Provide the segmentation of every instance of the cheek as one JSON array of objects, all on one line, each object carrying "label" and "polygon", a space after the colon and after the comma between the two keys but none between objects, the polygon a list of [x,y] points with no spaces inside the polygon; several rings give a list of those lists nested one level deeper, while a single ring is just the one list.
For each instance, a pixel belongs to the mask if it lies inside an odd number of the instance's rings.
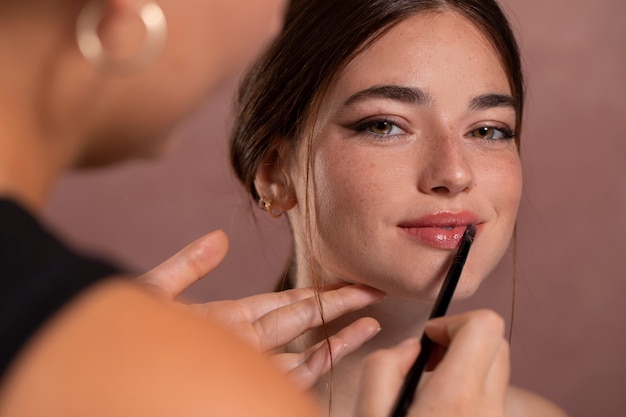
[{"label": "cheek", "polygon": [[481,282],[494,270],[505,254],[510,243],[515,225],[522,189],[522,175],[520,161],[516,154],[508,158],[501,158],[481,166],[488,166],[489,170],[484,172],[481,178],[482,184],[481,201],[489,204],[489,208],[486,212],[492,212],[494,216],[489,218],[491,225],[488,232],[483,238],[477,239],[473,249],[474,255],[470,260],[466,268],[466,276],[471,278],[464,281],[465,285],[460,285],[454,296],[459,299],[466,298],[474,294]]},{"label": "cheek", "polygon": [[165,11],[168,18],[168,55],[166,59],[170,74],[170,78],[179,84],[171,94],[204,96],[226,81],[231,81],[259,55],[280,29],[282,20],[282,1],[242,0],[197,0],[191,1],[169,3]]},{"label": "cheek", "polygon": [[485,189],[488,191],[484,195],[486,203],[488,201],[495,216],[491,237],[492,249],[495,257],[499,259],[505,252],[510,242],[516,222],[520,202],[522,193],[522,176],[520,160],[516,153],[508,158],[501,158],[489,164],[491,167],[488,174],[484,178],[487,183]]},{"label": "cheek", "polygon": [[380,250],[376,250],[385,234],[385,219],[389,217],[390,193],[394,193],[395,181],[389,181],[391,163],[387,160],[381,160],[380,152],[375,155],[357,146],[345,147],[336,144],[319,149],[315,157],[312,173],[315,185],[315,216],[312,220],[312,225],[315,232],[315,249],[322,267],[330,277],[335,277],[352,282],[371,282],[363,277],[376,275],[374,266],[370,262]]},{"label": "cheek", "polygon": [[247,66],[249,62],[257,57],[271,40],[279,33],[282,25],[282,16],[283,2],[276,0],[265,1],[261,0],[221,0],[214,6],[215,12],[221,18],[214,22],[214,29],[217,33],[217,45],[221,46],[224,53],[223,60],[230,63],[236,72]]},{"label": "cheek", "polygon": [[510,216],[513,223],[517,215],[517,212],[521,198],[522,188],[522,174],[519,156],[516,153],[496,166],[497,169],[492,176],[495,183],[492,189],[497,191],[494,197],[498,201],[498,205],[504,214]]},{"label": "cheek", "polygon": [[318,234],[317,245],[318,252],[324,261],[324,269],[346,277],[352,275],[349,265],[358,265],[362,263],[353,251],[358,242],[367,242],[373,229],[375,218],[375,203],[371,201],[371,196],[376,194],[376,185],[368,180],[372,179],[363,173],[367,167],[353,155],[337,152],[336,148],[331,152],[319,152],[313,167],[313,172],[315,184],[315,209],[314,228]]},{"label": "cheek", "polygon": [[332,152],[328,151],[320,151],[314,167],[314,176],[317,190],[316,197],[320,210],[320,220],[327,217],[341,221],[345,221],[346,216],[353,219],[366,217],[376,211],[382,202],[387,201],[390,193],[392,193],[396,181],[392,180],[393,174],[393,164],[380,158],[380,153],[375,156],[363,149],[344,149],[340,147],[334,147]]}]

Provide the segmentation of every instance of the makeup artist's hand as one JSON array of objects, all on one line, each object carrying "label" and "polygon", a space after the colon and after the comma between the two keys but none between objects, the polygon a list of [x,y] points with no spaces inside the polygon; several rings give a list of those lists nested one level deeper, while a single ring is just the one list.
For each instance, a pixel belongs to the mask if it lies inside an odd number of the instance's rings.
[{"label": "makeup artist's hand", "polygon": [[[325,320],[330,321],[346,313],[358,310],[379,300],[385,295],[381,292],[361,285],[351,285],[323,292],[318,299],[312,289],[297,289],[274,293],[260,294],[236,300],[219,301],[184,306],[223,325],[262,352],[275,352],[272,359],[304,389],[309,388],[330,369],[331,362],[327,344],[323,342],[300,353],[283,353],[278,350],[308,330],[322,325],[319,300],[323,306]],[[228,248],[228,239],[222,231],[215,231],[204,236],[192,243],[157,267],[137,279],[172,301],[187,288],[213,270],[225,256]],[[364,317],[347,326],[329,338],[334,363],[356,349],[379,332],[379,323],[372,318]]]},{"label": "makeup artist's hand", "polygon": [[[439,318],[428,322],[425,331],[432,340],[446,348],[445,354],[433,371],[423,376],[408,416],[415,417],[449,417],[503,417],[509,378],[509,343],[503,338],[504,322],[497,314],[487,310],[479,310],[459,315]],[[419,352],[419,339],[405,342],[390,349],[375,352],[366,359],[361,384],[356,416],[363,417],[390,416],[408,370]]]}]

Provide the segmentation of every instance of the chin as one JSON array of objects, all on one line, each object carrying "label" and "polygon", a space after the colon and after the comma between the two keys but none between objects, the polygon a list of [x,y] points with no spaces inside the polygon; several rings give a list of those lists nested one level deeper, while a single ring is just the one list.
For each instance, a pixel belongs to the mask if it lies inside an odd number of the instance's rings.
[{"label": "chin", "polygon": [[139,160],[152,160],[157,159],[157,154],[148,154],[134,155],[130,154],[116,155],[101,155],[103,154],[92,157],[87,157],[80,160],[75,164],[73,165],[73,169],[85,171],[86,170],[94,170],[117,166],[127,162]]},{"label": "chin", "polygon": [[[385,292],[389,295],[401,298],[414,300],[422,302],[434,303],[438,296],[445,278],[445,274],[429,282],[397,282],[391,285],[386,284],[374,286],[378,289]],[[476,293],[482,282],[483,281],[469,274],[467,275],[462,275],[455,290],[453,300],[463,300],[471,297]]]},{"label": "chin", "polygon": [[477,291],[480,285],[480,283],[478,283],[474,285],[459,285],[455,291],[455,295],[454,293],[453,299],[458,300],[463,300],[472,297]]}]

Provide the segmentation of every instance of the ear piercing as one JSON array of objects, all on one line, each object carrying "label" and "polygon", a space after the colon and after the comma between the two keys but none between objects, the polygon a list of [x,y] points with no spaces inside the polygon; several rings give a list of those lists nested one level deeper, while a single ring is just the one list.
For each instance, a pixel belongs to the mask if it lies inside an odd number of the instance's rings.
[{"label": "ear piercing", "polygon": [[282,217],[283,211],[276,212],[272,209],[273,201],[270,199],[265,199],[264,197],[260,197],[258,203],[259,207],[268,213],[271,217],[276,218]]},{"label": "ear piercing", "polygon": [[107,71],[118,72],[133,70],[146,66],[157,57],[164,47],[167,37],[167,23],[162,10],[154,0],[147,1],[142,5],[137,7],[136,12],[145,27],[146,33],[143,45],[133,55],[126,57],[115,57],[106,52],[102,44],[97,28],[106,16],[107,11],[105,2],[101,0],[89,0],[81,11],[76,22],[76,37],[79,49],[85,59],[97,68]]}]

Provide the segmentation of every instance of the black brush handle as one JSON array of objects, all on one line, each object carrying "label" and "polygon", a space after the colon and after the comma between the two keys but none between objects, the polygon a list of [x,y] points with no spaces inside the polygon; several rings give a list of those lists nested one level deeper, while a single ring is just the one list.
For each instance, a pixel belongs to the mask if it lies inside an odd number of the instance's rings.
[{"label": "black brush handle", "polygon": [[[444,316],[452,298],[468,255],[476,233],[476,227],[473,225],[469,225],[463,235],[459,248],[456,253],[431,312],[430,319],[438,317]],[[405,417],[409,408],[413,401],[418,384],[432,353],[435,343],[423,333],[421,340],[421,351],[407,374],[395,408],[391,416],[394,417]]]}]

